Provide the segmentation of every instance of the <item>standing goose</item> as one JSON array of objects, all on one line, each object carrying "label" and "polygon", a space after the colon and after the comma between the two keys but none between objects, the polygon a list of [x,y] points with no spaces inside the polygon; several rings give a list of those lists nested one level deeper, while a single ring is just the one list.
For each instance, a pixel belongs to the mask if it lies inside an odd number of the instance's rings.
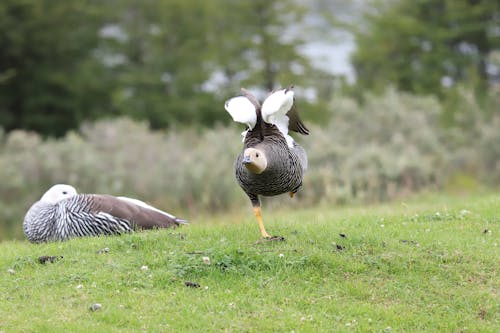
[{"label": "standing goose", "polygon": [[187,222],[138,200],[124,197],[115,197],[110,195],[92,194],[78,194],[73,186],[62,184],[58,184],[53,186],[42,196],[40,200],[33,204],[25,216],[23,226],[26,237],[32,242],[62,241],[75,237],[119,234],[140,228],[145,229],[174,227]]},{"label": "standing goose", "polygon": [[303,176],[307,168],[307,156],[304,149],[294,141],[288,133],[288,129],[307,136],[310,132],[301,121],[294,104],[294,93],[291,87],[270,93],[261,106],[256,97],[246,90],[242,89],[243,96],[235,97],[226,101],[225,108],[234,120],[247,125],[247,129],[242,133],[244,145],[243,151],[239,154],[234,163],[235,175],[240,186],[250,199],[257,219],[262,236],[267,239],[283,240],[285,238],[277,236],[271,237],[266,231],[262,220],[261,207],[259,195],[272,196],[288,192],[292,198],[302,184]]}]

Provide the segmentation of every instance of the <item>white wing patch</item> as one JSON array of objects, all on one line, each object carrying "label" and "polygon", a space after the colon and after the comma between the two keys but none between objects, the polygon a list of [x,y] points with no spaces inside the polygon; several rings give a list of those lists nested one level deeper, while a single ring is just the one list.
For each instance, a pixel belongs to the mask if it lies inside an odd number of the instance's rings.
[{"label": "white wing patch", "polygon": [[273,123],[273,121],[276,117],[285,116],[287,112],[291,109],[293,103],[294,91],[287,89],[283,89],[273,93],[263,102],[262,107],[262,114],[263,120],[269,123]]},{"label": "white wing patch", "polygon": [[99,211],[96,215],[102,218],[104,218],[111,221],[116,221],[118,218],[110,214],[105,212]]},{"label": "white wing patch", "polygon": [[292,108],[294,100],[294,94],[292,90],[287,89],[283,89],[273,93],[263,102],[261,110],[263,120],[268,123],[276,125],[285,138],[289,147],[293,149],[293,143],[294,141],[292,137],[288,135],[288,129],[289,119],[286,113]]},{"label": "white wing patch", "polygon": [[247,134],[249,130],[248,128],[247,130],[246,130],[242,132],[241,133],[242,138],[242,142],[244,142]]},{"label": "white wing patch", "polygon": [[164,211],[158,209],[140,200],[126,197],[119,196],[121,197],[116,197],[119,199],[136,205],[145,208],[152,210],[167,216],[173,219],[177,218],[176,217]]},{"label": "white wing patch", "polygon": [[244,96],[239,96],[230,99],[225,102],[225,109],[231,116],[235,122],[239,122],[247,125],[250,129],[254,129],[257,119],[255,106],[251,102],[249,99]]},{"label": "white wing patch", "polygon": [[280,132],[282,133],[286,140],[289,147],[289,148],[293,148],[294,146],[294,142],[293,138],[289,135],[288,134],[288,126],[289,120],[288,116],[284,115],[286,116],[276,117],[274,119],[273,124],[276,125]]}]

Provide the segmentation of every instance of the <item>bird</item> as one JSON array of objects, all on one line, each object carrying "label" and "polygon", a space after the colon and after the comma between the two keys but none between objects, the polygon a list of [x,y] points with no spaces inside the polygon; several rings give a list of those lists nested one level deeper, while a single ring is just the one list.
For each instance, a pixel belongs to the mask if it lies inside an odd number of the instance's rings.
[{"label": "bird", "polygon": [[30,207],[25,216],[23,224],[23,230],[28,240],[34,243],[61,241],[76,237],[120,234],[130,232],[137,229],[145,229],[175,227],[180,225],[187,224],[187,221],[151,206],[141,200],[124,197],[117,197],[105,194],[78,194],[73,186],[65,184],[56,184],[46,191],[41,198]]},{"label": "bird", "polygon": [[285,240],[280,236],[270,236],[267,232],[263,223],[260,196],[274,196],[288,192],[292,198],[302,185],[303,177],[307,169],[308,160],[305,150],[288,134],[289,130],[305,135],[309,135],[309,131],[300,118],[295,103],[293,86],[273,91],[265,99],[261,105],[256,97],[246,89],[241,89],[242,95],[230,99],[225,102],[225,109],[231,116],[233,121],[245,124],[247,129],[242,133],[243,139],[243,149],[234,161],[234,171],[237,182],[249,198],[263,238],[270,240]]}]

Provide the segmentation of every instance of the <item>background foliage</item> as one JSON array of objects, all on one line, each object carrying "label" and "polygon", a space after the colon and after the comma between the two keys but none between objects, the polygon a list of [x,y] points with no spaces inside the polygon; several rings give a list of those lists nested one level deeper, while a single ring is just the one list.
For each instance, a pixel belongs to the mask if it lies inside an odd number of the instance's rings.
[{"label": "background foliage", "polygon": [[366,26],[357,30],[356,36],[358,48],[353,56],[353,62],[359,77],[364,79],[357,81],[360,87],[382,91],[387,84],[393,84],[399,89],[420,94],[436,94],[443,98],[448,89],[458,83],[465,84],[483,95],[491,79],[500,79],[499,68],[493,68],[489,58],[493,51],[500,49],[500,38],[499,25],[500,5],[498,1],[433,0],[411,1],[390,0],[374,2],[376,10],[366,15]]},{"label": "background foliage", "polygon": [[[0,176],[2,180],[0,191],[0,218],[9,234],[22,235],[21,222],[26,211],[53,183],[72,183],[81,192],[108,193],[118,195],[136,196],[177,215],[199,222],[203,221],[202,212],[211,214],[237,209],[251,211],[248,199],[235,182],[233,174],[233,161],[242,146],[239,125],[200,130],[187,129],[164,132],[151,131],[146,124],[121,118],[83,125],[79,131],[69,132],[64,138],[44,140],[36,133],[19,130],[4,134],[0,148]],[[473,129],[465,133],[460,128],[440,129],[438,117],[442,107],[436,99],[416,97],[391,90],[382,96],[367,95],[362,105],[350,98],[340,97],[330,102],[336,107],[328,124],[311,126],[311,136],[296,138],[306,148],[310,161],[303,188],[293,200],[285,196],[264,201],[265,206],[336,204],[359,202],[374,202],[404,197],[416,191],[442,189],[457,181],[468,182],[468,187],[476,185],[475,178],[491,183],[498,182],[500,154],[496,144],[500,139],[500,118],[497,114],[493,123],[476,119],[478,105],[471,96],[470,119],[474,121]]]},{"label": "background foliage", "polygon": [[[196,1],[167,0],[155,1],[75,1],[25,0],[21,1],[7,0],[0,3],[0,86],[0,123],[8,130],[20,128],[34,130],[45,135],[62,136],[67,130],[78,128],[82,121],[113,115],[127,115],[137,119],[147,119],[153,128],[163,128],[170,125],[210,125],[227,118],[214,106],[221,105],[229,93],[234,94],[242,86],[258,85],[270,90],[281,82],[297,82],[300,74],[306,72],[311,66],[297,50],[301,43],[300,37],[282,38],[281,30],[301,17],[302,7],[291,0],[248,0],[235,2],[226,0]],[[305,86],[313,82],[313,77],[302,81]]]}]

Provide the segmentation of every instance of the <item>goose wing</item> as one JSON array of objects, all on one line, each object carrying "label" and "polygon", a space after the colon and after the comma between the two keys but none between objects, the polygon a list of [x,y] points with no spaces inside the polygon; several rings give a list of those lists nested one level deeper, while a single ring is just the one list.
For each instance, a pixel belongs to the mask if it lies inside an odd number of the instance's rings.
[{"label": "goose wing", "polygon": [[309,135],[309,131],[302,121],[297,110],[294,96],[293,85],[288,88],[279,90],[273,92],[267,97],[262,106],[262,113],[264,121],[277,125],[278,127],[282,127],[286,126],[289,130],[305,135]]},{"label": "goose wing", "polygon": [[271,93],[263,102],[261,111],[263,120],[268,123],[273,124],[277,127],[286,139],[289,147],[293,148],[293,138],[287,134],[289,130],[297,132],[305,135],[309,134],[309,130],[304,125],[300,118],[295,105],[294,93],[291,86],[288,88],[279,90]]},{"label": "goose wing", "polygon": [[115,197],[110,195],[94,194],[89,196],[89,212],[103,216],[108,215],[117,218],[129,221],[141,228],[145,229],[171,227],[186,223],[186,221],[178,218],[170,214],[153,207],[139,200],[123,197]]},{"label": "goose wing", "polygon": [[294,103],[291,108],[287,113],[286,115],[288,116],[289,120],[289,124],[288,126],[289,130],[305,135],[309,135],[309,130],[304,124],[300,118],[299,113],[296,108],[296,104]]},{"label": "goose wing", "polygon": [[250,99],[245,96],[238,96],[230,99],[225,102],[225,108],[227,112],[232,116],[233,121],[242,123],[247,125],[250,130],[254,128],[256,124],[257,120],[256,108]]}]

